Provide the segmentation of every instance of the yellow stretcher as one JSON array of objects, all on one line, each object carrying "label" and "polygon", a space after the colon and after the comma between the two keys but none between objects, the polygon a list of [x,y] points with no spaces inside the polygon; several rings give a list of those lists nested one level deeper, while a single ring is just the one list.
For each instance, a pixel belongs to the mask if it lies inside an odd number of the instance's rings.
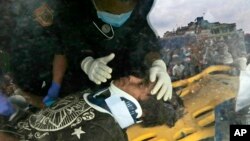
[{"label": "yellow stretcher", "polygon": [[181,119],[177,121],[174,127],[170,128],[166,126],[160,126],[152,128],[143,128],[139,125],[135,125],[131,127],[127,130],[129,141],[196,141],[215,136],[214,129],[214,123],[215,119],[214,110],[215,106],[216,106],[224,101],[229,99],[235,96],[238,90],[238,76],[232,76],[224,74],[219,73],[215,74],[210,74],[216,72],[229,71],[232,67],[219,65],[217,66],[211,66],[206,69],[202,72],[188,79],[175,82],[172,83],[174,88],[181,87],[183,88],[177,92],[182,98],[184,102],[185,108],[185,114]]}]

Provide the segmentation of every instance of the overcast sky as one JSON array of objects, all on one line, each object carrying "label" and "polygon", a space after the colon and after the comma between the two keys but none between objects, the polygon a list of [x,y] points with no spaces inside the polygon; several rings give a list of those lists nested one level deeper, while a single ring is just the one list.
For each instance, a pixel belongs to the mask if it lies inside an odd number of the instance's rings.
[{"label": "overcast sky", "polygon": [[205,20],[207,20],[210,22],[231,23],[236,23],[236,29],[242,29],[246,33],[250,33],[250,0],[156,0],[156,1],[149,15],[149,19],[151,24],[158,35],[162,37],[166,31],[171,31],[176,28],[182,26],[187,26],[188,23],[195,20],[197,16],[198,17],[203,16]]}]

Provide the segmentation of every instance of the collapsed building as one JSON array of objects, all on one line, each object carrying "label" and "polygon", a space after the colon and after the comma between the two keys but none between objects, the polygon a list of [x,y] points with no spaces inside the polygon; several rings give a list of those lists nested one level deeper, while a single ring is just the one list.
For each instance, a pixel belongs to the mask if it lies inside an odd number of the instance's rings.
[{"label": "collapsed building", "polygon": [[[178,64],[182,63],[186,68],[189,67],[190,72],[185,75],[189,76],[198,73],[205,68],[211,65],[219,64],[228,65],[232,65],[241,70],[245,68],[247,63],[247,52],[246,48],[245,35],[243,29],[236,29],[236,23],[225,23],[215,22],[211,23],[202,17],[197,17],[195,21],[190,23],[186,26],[180,27],[173,31],[169,31],[165,32],[164,36],[159,40],[163,48],[162,52],[164,60],[168,66],[170,74],[173,68],[178,62]],[[185,73],[185,69],[183,69],[183,73]]]},{"label": "collapsed building", "polygon": [[191,22],[186,26],[180,27],[176,29],[178,30],[172,32],[168,31],[164,34],[163,39],[166,39],[171,38],[177,36],[193,35],[200,39],[200,40],[210,38],[216,40],[225,40],[230,39],[234,36],[239,36],[240,41],[241,40],[244,40],[244,33],[242,29],[237,30],[236,28],[236,24],[234,23],[223,23],[217,22],[211,23],[203,18],[204,17],[197,17],[195,20],[195,22]]}]

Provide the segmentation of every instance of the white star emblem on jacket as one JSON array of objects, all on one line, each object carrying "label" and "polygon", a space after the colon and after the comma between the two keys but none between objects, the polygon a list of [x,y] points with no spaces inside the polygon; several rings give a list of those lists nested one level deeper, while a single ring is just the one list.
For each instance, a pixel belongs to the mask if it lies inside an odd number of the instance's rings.
[{"label": "white star emblem on jacket", "polygon": [[74,129],[74,132],[70,135],[76,135],[80,140],[80,135],[85,133],[86,132],[82,131],[81,127]]}]

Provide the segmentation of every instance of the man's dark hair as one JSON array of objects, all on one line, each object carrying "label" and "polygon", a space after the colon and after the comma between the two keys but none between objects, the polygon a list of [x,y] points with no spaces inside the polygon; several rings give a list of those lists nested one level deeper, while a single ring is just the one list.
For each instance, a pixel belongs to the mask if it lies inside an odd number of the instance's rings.
[{"label": "man's dark hair", "polygon": [[142,126],[147,127],[152,127],[154,126],[166,124],[167,126],[172,127],[174,126],[176,121],[181,118],[184,112],[184,105],[182,100],[177,94],[173,92],[172,100],[164,102],[163,100],[157,100],[155,96],[150,96],[148,100],[143,101],[139,101],[140,104],[144,113],[142,117],[143,123],[142,121]]},{"label": "man's dark hair", "polygon": [[[165,124],[170,127],[174,126],[175,122],[183,116],[184,112],[184,107],[183,100],[178,96],[174,90],[173,89],[172,99],[167,101],[159,100],[156,99],[156,96],[150,96],[148,100],[142,101],[138,100],[142,108],[144,114],[143,114],[142,118],[143,122],[142,121],[142,126],[147,127],[151,127]],[[141,67],[141,69],[136,68],[138,69],[129,70],[128,72],[132,75],[136,77],[140,78],[144,80],[144,85],[148,85],[151,83],[149,79],[149,71],[145,68],[143,72]],[[147,94],[150,95],[152,94]]]}]

